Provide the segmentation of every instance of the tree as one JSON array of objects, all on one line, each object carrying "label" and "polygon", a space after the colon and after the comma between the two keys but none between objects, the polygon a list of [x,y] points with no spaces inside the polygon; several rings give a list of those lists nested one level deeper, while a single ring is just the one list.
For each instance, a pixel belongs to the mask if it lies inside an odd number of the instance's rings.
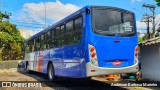
[{"label": "tree", "polygon": [[159,37],[160,35],[158,31],[155,35],[155,37]]},{"label": "tree", "polygon": [[148,35],[146,34],[142,37],[143,41],[144,41],[148,39]]},{"label": "tree", "polygon": [[157,2],[157,6],[160,6],[160,0],[154,0]]},{"label": "tree", "polygon": [[3,13],[0,11],[0,21],[1,23],[4,18],[9,19],[9,16],[11,16],[10,12],[9,14],[5,13],[7,12]]},{"label": "tree", "polygon": [[143,39],[142,38],[138,36],[138,43],[144,42],[143,41]]},{"label": "tree", "polygon": [[22,50],[24,38],[20,35],[20,33],[16,27],[16,25],[12,24],[7,20],[3,20],[4,18],[9,19],[9,16],[11,15],[4,13],[0,12],[0,60],[13,60],[20,59],[24,58],[22,56]]}]

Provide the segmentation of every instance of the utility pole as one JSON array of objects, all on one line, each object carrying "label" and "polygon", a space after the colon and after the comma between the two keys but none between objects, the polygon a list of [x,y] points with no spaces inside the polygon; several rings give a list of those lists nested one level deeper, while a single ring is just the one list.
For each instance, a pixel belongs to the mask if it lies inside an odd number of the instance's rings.
[{"label": "utility pole", "polygon": [[46,4],[45,0],[44,0],[43,4],[44,3],[45,15],[45,29],[46,27]]},{"label": "utility pole", "polygon": [[147,29],[148,39],[150,39],[150,35],[149,28],[149,24],[150,22],[148,18],[147,23]]},{"label": "utility pole", "polygon": [[141,22],[145,22],[147,26],[147,39],[150,39],[151,37],[149,28],[150,26],[149,22],[150,23],[151,22],[150,18],[151,17],[147,14],[142,15],[144,16],[141,21]]},{"label": "utility pole", "polygon": [[[148,15],[148,20],[151,18],[152,18],[152,27],[153,25],[152,32],[152,37],[155,37],[155,7],[156,9],[155,5],[148,4],[144,4],[141,6],[147,8],[145,9],[149,8],[151,10],[152,14],[153,15]],[[146,22],[151,22],[149,21]],[[148,26],[149,26],[149,25],[148,24]],[[148,27],[147,26],[147,28],[148,28]]]}]

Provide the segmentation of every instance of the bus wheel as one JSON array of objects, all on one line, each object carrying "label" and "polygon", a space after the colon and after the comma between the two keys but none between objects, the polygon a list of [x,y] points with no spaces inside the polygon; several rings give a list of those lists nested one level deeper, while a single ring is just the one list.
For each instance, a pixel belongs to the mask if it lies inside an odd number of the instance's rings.
[{"label": "bus wheel", "polygon": [[29,66],[28,62],[27,61],[26,66],[25,72],[29,74],[30,73]]},{"label": "bus wheel", "polygon": [[49,81],[55,81],[55,77],[53,64],[50,63],[47,70],[48,77]]}]

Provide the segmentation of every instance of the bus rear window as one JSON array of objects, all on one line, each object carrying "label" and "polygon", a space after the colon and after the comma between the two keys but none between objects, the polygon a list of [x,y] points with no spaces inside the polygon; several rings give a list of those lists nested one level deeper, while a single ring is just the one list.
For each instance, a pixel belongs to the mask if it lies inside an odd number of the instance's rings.
[{"label": "bus rear window", "polygon": [[94,29],[93,31],[97,34],[103,35],[114,36],[116,34],[118,34],[120,36],[129,36],[134,34],[135,33],[134,28],[134,18],[132,13],[127,12],[115,9],[110,9],[106,8],[105,10],[104,8],[102,9],[97,8],[99,9],[94,8],[96,9],[93,8],[92,12],[93,14],[92,13],[93,25],[93,29]]}]

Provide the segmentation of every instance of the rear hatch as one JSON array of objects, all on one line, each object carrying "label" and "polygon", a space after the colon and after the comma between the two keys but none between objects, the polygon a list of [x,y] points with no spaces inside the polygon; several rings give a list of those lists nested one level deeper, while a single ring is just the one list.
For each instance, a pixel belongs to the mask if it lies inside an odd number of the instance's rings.
[{"label": "rear hatch", "polygon": [[[95,46],[98,59],[98,65],[101,67],[124,67],[129,65],[133,65],[134,63],[134,50],[136,46],[135,42],[132,38],[126,37],[117,37],[115,36],[111,38],[106,37],[98,39],[94,39],[96,40],[94,44],[94,46]],[[113,63],[117,61],[120,61],[121,63],[120,65],[116,65]]]}]

